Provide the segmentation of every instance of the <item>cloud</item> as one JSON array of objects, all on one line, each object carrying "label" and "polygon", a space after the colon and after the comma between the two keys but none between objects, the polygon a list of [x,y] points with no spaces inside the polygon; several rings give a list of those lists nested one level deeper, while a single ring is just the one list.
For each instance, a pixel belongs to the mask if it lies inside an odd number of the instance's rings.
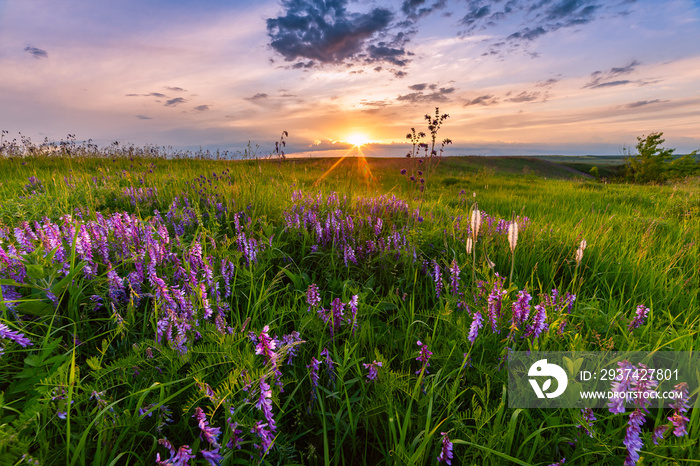
[{"label": "cloud", "polygon": [[134,93],[126,94],[127,97],[134,97],[141,96],[163,98],[164,98],[168,97],[164,94],[156,92],[150,92],[152,93],[144,94],[136,94]]},{"label": "cloud", "polygon": [[30,45],[29,45],[25,47],[24,51],[28,53],[37,59],[46,58],[48,58],[48,54],[47,51],[38,48]]},{"label": "cloud", "polygon": [[246,97],[245,100],[258,103],[259,102],[264,101],[269,98],[269,95],[265,93],[256,93],[254,96],[250,97]]},{"label": "cloud", "polygon": [[409,89],[417,91],[423,91],[427,87],[427,83],[419,83],[421,84],[417,84],[409,86]]},{"label": "cloud", "polygon": [[370,59],[365,61],[370,63],[380,61],[388,62],[398,66],[405,66],[410,61],[403,57],[408,53],[402,48],[396,48],[388,46],[385,42],[379,42],[378,45],[369,45],[367,49]]},{"label": "cloud", "polygon": [[596,71],[591,74],[591,79],[587,84],[582,87],[587,88],[593,88],[610,87],[628,84],[633,81],[614,79],[620,76],[629,74],[636,70],[636,68],[641,64],[637,60],[633,60],[628,65],[621,67],[613,67],[606,71]]},{"label": "cloud", "polygon": [[428,15],[434,11],[445,8],[447,1],[445,0],[438,0],[431,7],[423,6],[426,4],[426,0],[405,0],[401,6],[401,10],[406,16],[410,22],[414,22]]},{"label": "cloud", "polygon": [[622,85],[626,85],[632,83],[632,81],[628,80],[618,80],[616,81],[606,82],[590,86],[588,85],[583,87],[600,88],[609,87],[613,87]]},{"label": "cloud", "polygon": [[417,103],[442,102],[446,102],[450,100],[448,95],[453,93],[455,90],[454,86],[449,88],[441,88],[436,91],[431,93],[418,92],[410,93],[405,95],[401,95],[395,99],[402,102]]},{"label": "cloud", "polygon": [[366,56],[367,60],[386,61],[401,67],[401,57],[406,52],[400,48],[393,49],[393,44],[383,43],[375,44],[371,41],[376,34],[386,33],[394,16],[392,12],[384,8],[375,8],[366,13],[350,13],[346,10],[347,0],[313,0],[306,2],[295,0],[282,0],[283,12],[279,17],[266,19],[267,29],[271,48],[284,57],[286,61],[310,60],[323,64],[337,64],[357,58],[361,54]]},{"label": "cloud", "polygon": [[164,105],[167,106],[176,106],[183,103],[186,103],[187,101],[186,99],[180,97],[167,100]]},{"label": "cloud", "polygon": [[[660,103],[663,102],[658,99],[654,99],[654,100],[647,101],[649,100],[639,101],[625,105],[625,108],[636,108],[652,104]],[[667,101],[663,101],[664,102],[669,102]]]},{"label": "cloud", "polygon": [[489,5],[479,5],[477,4],[472,6],[471,11],[464,16],[460,21],[463,25],[470,26],[479,20],[487,16],[491,11]]},{"label": "cloud", "polygon": [[209,105],[200,105],[196,107],[193,109],[200,112],[208,111],[210,109]]},{"label": "cloud", "polygon": [[552,78],[548,79],[549,80],[539,82],[535,85],[538,87],[543,87],[548,88],[552,86],[560,81],[559,79]]},{"label": "cloud", "polygon": [[548,32],[541,26],[533,29],[527,27],[519,31],[508,36],[508,40],[521,39],[531,41],[542,35],[546,34]]},{"label": "cloud", "polygon": [[470,100],[468,100],[462,105],[467,106],[471,106],[475,105],[490,106],[498,104],[498,99],[494,95],[488,94],[486,95],[482,95]]},{"label": "cloud", "polygon": [[136,119],[137,118],[141,120],[149,120],[153,118],[143,115],[136,115]]},{"label": "cloud", "polygon": [[[467,0],[467,13],[460,19],[460,24],[466,27],[464,34],[471,34],[478,30],[490,28],[499,32],[513,27],[514,31],[493,39],[494,44],[500,42],[501,46],[504,38],[511,47],[517,46],[519,42],[531,42],[549,33],[564,28],[586,24],[596,19],[598,12],[605,7],[609,10],[619,9],[620,5],[606,5],[593,0],[509,0],[503,3],[498,1],[491,2],[483,0]],[[504,52],[491,49],[486,55],[499,55]]]},{"label": "cloud", "polygon": [[[535,101],[540,99],[541,93],[539,92],[530,92],[524,91],[513,97],[506,99],[507,101],[520,103],[523,102],[530,102]],[[546,99],[546,95],[543,99]]]},{"label": "cloud", "polygon": [[166,86],[165,89],[166,89],[173,92],[185,92],[186,90],[180,87],[174,87]]},{"label": "cloud", "polygon": [[302,61],[298,62],[293,65],[292,64],[292,69],[304,69],[313,68],[315,64],[316,63],[312,60],[307,61],[309,62],[304,62]]}]

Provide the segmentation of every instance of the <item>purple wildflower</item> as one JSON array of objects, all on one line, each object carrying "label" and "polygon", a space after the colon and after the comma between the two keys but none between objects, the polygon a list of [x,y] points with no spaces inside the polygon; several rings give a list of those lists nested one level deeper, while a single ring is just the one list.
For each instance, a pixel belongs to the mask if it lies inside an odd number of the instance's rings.
[{"label": "purple wildflower", "polygon": [[673,415],[667,418],[672,422],[674,429],[674,435],[678,437],[687,435],[686,424],[690,420],[684,415],[688,410],[689,406],[688,401],[688,387],[687,383],[683,382],[676,385],[673,391],[677,396],[676,401],[673,405],[674,411]]},{"label": "purple wildflower", "polygon": [[[241,450],[241,440],[240,435],[242,432],[238,427],[238,422],[233,422],[230,416],[227,420],[227,424],[231,432],[231,436],[226,446],[230,449],[236,448]],[[229,408],[231,417],[233,416],[234,408]]]},{"label": "purple wildflower", "polygon": [[434,259],[431,264],[433,268],[433,277],[435,284],[436,291],[436,295],[439,299],[441,293],[442,285],[442,281],[441,270],[439,265]]},{"label": "purple wildflower", "polygon": [[[636,405],[643,410],[649,412],[646,408],[651,403],[650,399],[653,395],[653,393],[658,385],[658,381],[650,378],[639,378],[633,377],[632,384],[632,390],[639,395],[635,396],[634,403]],[[645,365],[640,363],[638,367],[640,371],[646,372],[649,368]]]},{"label": "purple wildflower", "polygon": [[479,329],[483,327],[483,317],[479,311],[474,311],[473,318],[468,336],[468,340],[473,344],[477,337]]},{"label": "purple wildflower", "polygon": [[648,315],[649,309],[642,304],[639,304],[636,309],[635,316],[632,321],[629,322],[628,328],[630,331],[639,327],[644,324],[645,319]]},{"label": "purple wildflower", "polygon": [[665,424],[655,428],[653,432],[653,444],[658,445],[660,440],[663,440],[665,434],[668,430],[670,426],[666,424]]},{"label": "purple wildflower", "polygon": [[7,339],[14,341],[21,346],[26,347],[34,344],[20,332],[14,330],[10,330],[8,326],[0,322],[0,338]]},{"label": "purple wildflower", "polygon": [[502,289],[503,278],[496,274],[492,290],[487,299],[488,301],[488,312],[489,320],[491,324],[493,333],[499,331],[497,325],[499,316],[500,318],[502,301],[506,291]]},{"label": "purple wildflower", "polygon": [[593,422],[597,420],[591,408],[582,408],[581,411],[583,420],[586,425],[581,424],[577,425],[578,428],[582,428],[584,430],[585,434],[592,438],[594,437],[594,432],[592,428]]},{"label": "purple wildflower", "polygon": [[311,311],[311,309],[317,307],[321,302],[318,286],[312,283],[307,289],[306,298],[309,307],[306,311]]},{"label": "purple wildflower", "polygon": [[269,384],[266,382],[265,377],[262,377],[259,384],[260,390],[260,396],[255,406],[262,411],[270,432],[276,432],[276,425],[272,411],[272,396]]},{"label": "purple wildflower", "polygon": [[354,337],[354,335],[357,328],[357,321],[358,299],[359,299],[358,295],[353,295],[347,305],[350,309],[351,316],[350,321],[352,328],[352,333]]},{"label": "purple wildflower", "polygon": [[542,332],[548,329],[548,325],[546,322],[546,307],[541,303],[535,306],[536,313],[533,318],[534,321],[532,325],[528,326],[527,330],[526,335],[536,339],[540,336]]},{"label": "purple wildflower", "polygon": [[271,361],[273,361],[273,365],[277,357],[275,351],[277,342],[271,338],[268,333],[269,331],[269,326],[265,325],[260,333],[257,337],[257,342],[255,354],[258,355],[264,355],[266,364]]},{"label": "purple wildflower", "polygon": [[327,348],[324,348],[320,354],[320,356],[324,357],[324,361],[327,367],[327,373],[329,377],[329,382],[333,382],[335,379],[334,367],[334,363]]},{"label": "purple wildflower", "polygon": [[371,363],[363,363],[363,366],[367,369],[368,369],[367,381],[365,382],[375,381],[378,377],[378,367],[382,367],[382,362],[378,362],[375,360]]},{"label": "purple wildflower", "polygon": [[516,329],[528,319],[530,313],[531,307],[529,303],[533,299],[526,289],[518,292],[517,300],[512,305],[512,323],[511,328]]},{"label": "purple wildflower", "polygon": [[452,265],[450,268],[450,275],[452,290],[452,294],[456,296],[458,295],[459,291],[460,270],[458,265],[456,259],[452,261]]},{"label": "purple wildflower", "polygon": [[335,298],[331,304],[332,319],[331,332],[331,336],[333,336],[335,332],[339,330],[341,325],[343,321],[343,310],[345,305],[339,298]]},{"label": "purple wildflower", "polygon": [[428,371],[427,369],[430,365],[429,360],[433,353],[428,349],[427,345],[418,340],[417,344],[420,348],[420,352],[416,360],[422,363],[422,366],[420,370],[416,371],[416,374],[420,374],[423,370],[427,375]]},{"label": "purple wildflower", "polygon": [[559,461],[555,463],[550,464],[549,466],[563,466],[566,460],[565,456],[564,458],[563,458]]},{"label": "purple wildflower", "polygon": [[202,409],[196,406],[195,413],[192,417],[195,417],[198,421],[198,425],[201,432],[199,437],[216,448],[218,447],[218,437],[221,432],[220,428],[211,427],[206,419],[206,416]]},{"label": "purple wildflower", "polygon": [[318,386],[319,376],[320,361],[313,357],[312,356],[310,364],[306,366],[310,371],[310,377],[312,385],[311,392],[311,398],[309,410],[316,399],[316,390]]},{"label": "purple wildflower", "polygon": [[169,460],[160,460],[160,454],[157,454],[156,459],[156,466],[185,466],[189,465],[189,459],[195,459],[195,455],[192,454],[192,449],[187,445],[182,445],[176,453],[169,441],[165,440],[166,444],[159,440],[158,442],[170,449],[170,456]]},{"label": "purple wildflower", "polygon": [[256,434],[261,440],[261,445],[253,445],[257,448],[259,448],[262,454],[266,454],[271,447],[275,437],[272,436],[270,431],[264,428],[268,425],[259,420],[253,427],[250,432]]},{"label": "purple wildflower", "polygon": [[639,452],[643,446],[643,442],[640,436],[642,424],[645,422],[645,417],[641,409],[635,409],[629,416],[628,426],[623,444],[626,446],[628,453],[624,463],[625,466],[632,466],[636,465],[639,459]]},{"label": "purple wildflower", "polygon": [[405,175],[407,171],[405,168],[400,170],[401,175]]},{"label": "purple wildflower", "polygon": [[437,458],[439,463],[446,462],[446,464],[451,465],[453,457],[453,443],[449,440],[448,433],[444,432],[441,432],[442,439],[441,440],[442,445],[441,450]]},{"label": "purple wildflower", "polygon": [[212,466],[220,466],[220,461],[224,458],[219,452],[219,447],[212,450],[201,450],[200,452],[206,461]]},{"label": "purple wildflower", "polygon": [[286,350],[286,354],[288,357],[287,364],[292,365],[294,356],[296,356],[297,346],[299,343],[303,343],[303,340],[301,340],[299,332],[294,331],[290,334],[283,336],[282,341]]},{"label": "purple wildflower", "polygon": [[618,371],[618,375],[611,384],[611,390],[613,395],[607,405],[611,413],[618,414],[625,412],[624,404],[626,400],[627,394],[631,386],[632,379],[624,376],[634,369],[634,366],[625,360],[617,363],[621,370],[622,371]]}]

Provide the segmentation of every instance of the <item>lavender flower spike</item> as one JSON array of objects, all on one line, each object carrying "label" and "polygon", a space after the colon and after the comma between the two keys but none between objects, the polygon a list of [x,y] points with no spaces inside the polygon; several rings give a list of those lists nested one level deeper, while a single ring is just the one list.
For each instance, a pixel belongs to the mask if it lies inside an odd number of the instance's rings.
[{"label": "lavender flower spike", "polygon": [[428,349],[427,345],[418,340],[417,344],[420,348],[420,355],[415,359],[423,363],[422,368],[415,373],[420,374],[424,370],[426,375],[428,372],[427,367],[430,366],[429,360],[433,353]]},{"label": "lavender flower spike", "polygon": [[683,382],[676,385],[673,391],[680,396],[676,397],[676,401],[673,405],[674,409],[674,415],[668,418],[672,423],[674,427],[674,435],[678,437],[687,435],[686,425],[689,421],[688,417],[684,415],[688,410],[689,406],[688,401],[688,387],[687,383]]},{"label": "lavender flower spike", "polygon": [[631,322],[629,323],[628,328],[630,331],[639,327],[644,324],[645,319],[648,315],[649,309],[642,304],[639,304],[636,309],[635,316]]},{"label": "lavender flower spike", "polygon": [[33,344],[29,339],[24,336],[24,334],[18,332],[10,329],[7,325],[0,323],[0,338],[13,340],[21,346],[26,347]]},{"label": "lavender flower spike", "polygon": [[453,457],[453,445],[449,438],[448,433],[444,432],[441,432],[442,440],[441,438],[442,447],[440,453],[437,458],[439,463],[445,462],[446,464],[451,465]]},{"label": "lavender flower spike", "polygon": [[479,311],[475,311],[473,316],[473,320],[471,324],[470,329],[468,336],[468,340],[473,344],[477,337],[479,329],[483,327],[483,317]]},{"label": "lavender flower spike", "polygon": [[642,424],[645,422],[645,417],[641,409],[637,409],[629,415],[628,427],[625,438],[623,442],[627,449],[628,453],[624,463],[625,466],[635,466],[639,459],[639,452],[643,446],[643,442],[640,436]]},{"label": "lavender flower spike", "polygon": [[367,370],[368,368],[367,382],[374,381],[378,378],[378,367],[382,367],[382,362],[378,362],[375,360],[371,363],[363,363],[363,365]]}]

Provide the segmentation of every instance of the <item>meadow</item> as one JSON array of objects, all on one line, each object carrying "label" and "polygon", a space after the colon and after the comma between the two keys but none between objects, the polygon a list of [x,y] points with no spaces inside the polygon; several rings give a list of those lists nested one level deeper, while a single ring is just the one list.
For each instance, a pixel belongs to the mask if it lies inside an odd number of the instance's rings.
[{"label": "meadow", "polygon": [[[676,464],[700,463],[700,410],[651,409],[634,419],[638,410],[508,409],[505,365],[509,351],[697,351],[700,341],[700,183],[696,177],[656,186],[605,183],[555,162],[533,158],[445,157],[438,163],[422,159],[389,159],[219,160],[213,158],[175,158],[117,149],[94,154],[44,153],[0,159],[0,313],[0,457],[3,464],[448,464],[636,464]],[[513,245],[512,222],[517,222],[517,243]]]}]

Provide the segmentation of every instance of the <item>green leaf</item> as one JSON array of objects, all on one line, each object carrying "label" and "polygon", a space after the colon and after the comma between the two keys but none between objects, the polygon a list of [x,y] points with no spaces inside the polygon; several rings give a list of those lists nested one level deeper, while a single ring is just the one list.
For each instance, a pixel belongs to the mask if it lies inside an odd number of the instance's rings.
[{"label": "green leaf", "polygon": [[55,311],[53,305],[39,300],[21,301],[15,308],[16,311],[21,314],[25,314],[37,316],[46,316],[51,314]]},{"label": "green leaf", "polygon": [[54,294],[58,296],[63,293],[68,286],[72,281],[75,275],[81,272],[86,265],[86,262],[80,262],[71,270],[69,274],[60,281],[52,286],[51,290]]},{"label": "green leaf", "polygon": [[44,278],[45,276],[44,268],[37,264],[27,264],[25,266],[27,274],[30,278],[37,280]]}]

